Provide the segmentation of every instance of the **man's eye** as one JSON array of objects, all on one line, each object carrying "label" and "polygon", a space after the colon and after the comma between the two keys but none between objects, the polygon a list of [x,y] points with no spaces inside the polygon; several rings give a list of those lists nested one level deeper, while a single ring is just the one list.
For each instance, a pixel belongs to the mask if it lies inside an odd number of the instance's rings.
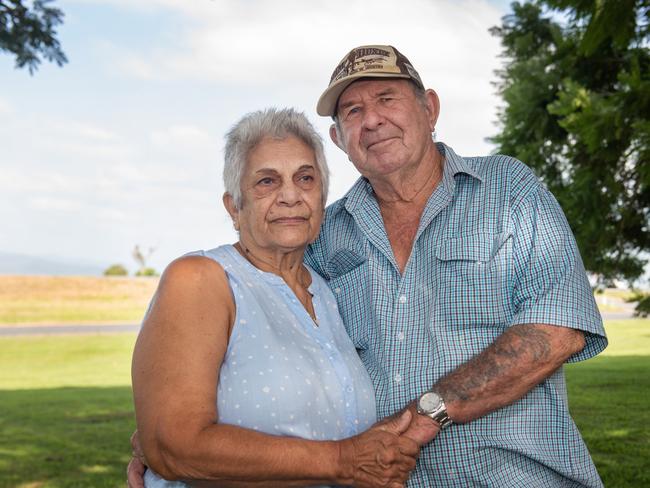
[{"label": "man's eye", "polygon": [[346,114],[347,117],[349,117],[356,114],[360,112],[360,107],[353,107],[349,108]]},{"label": "man's eye", "polygon": [[265,186],[272,185],[274,181],[273,180],[272,178],[268,177],[267,177],[259,180],[257,184]]},{"label": "man's eye", "polygon": [[383,102],[388,102],[393,100],[393,97],[381,97],[380,101],[381,100]]},{"label": "man's eye", "polygon": [[300,180],[303,181],[310,182],[314,180],[314,177],[310,175],[304,175],[300,177]]}]

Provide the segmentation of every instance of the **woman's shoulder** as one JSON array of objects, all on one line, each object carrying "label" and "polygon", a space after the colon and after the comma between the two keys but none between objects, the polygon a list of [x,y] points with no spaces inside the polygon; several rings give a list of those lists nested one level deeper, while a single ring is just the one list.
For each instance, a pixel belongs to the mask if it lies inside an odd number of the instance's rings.
[{"label": "woman's shoulder", "polygon": [[160,281],[159,288],[176,289],[180,288],[185,289],[192,289],[196,291],[213,289],[215,291],[223,288],[228,289],[228,280],[226,272],[223,265],[218,261],[207,255],[196,253],[189,253],[176,259],[169,264],[163,273]]}]

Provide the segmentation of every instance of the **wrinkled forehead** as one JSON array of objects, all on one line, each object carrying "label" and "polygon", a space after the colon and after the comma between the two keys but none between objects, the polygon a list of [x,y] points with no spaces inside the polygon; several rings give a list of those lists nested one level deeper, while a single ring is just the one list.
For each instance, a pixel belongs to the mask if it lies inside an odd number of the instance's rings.
[{"label": "wrinkled forehead", "polygon": [[380,79],[372,77],[367,77],[355,80],[342,92],[337,101],[336,112],[344,105],[351,103],[354,99],[368,97],[377,97],[392,93],[404,93],[402,92],[414,93],[415,86],[410,80],[397,78],[392,78]]},{"label": "wrinkled forehead", "polygon": [[291,172],[296,171],[298,167],[309,166],[318,171],[315,151],[308,143],[301,138],[293,134],[288,134],[281,137],[265,136],[258,141],[249,150],[244,168],[244,174],[249,174],[258,170],[264,167],[268,169],[274,169],[281,172]]}]

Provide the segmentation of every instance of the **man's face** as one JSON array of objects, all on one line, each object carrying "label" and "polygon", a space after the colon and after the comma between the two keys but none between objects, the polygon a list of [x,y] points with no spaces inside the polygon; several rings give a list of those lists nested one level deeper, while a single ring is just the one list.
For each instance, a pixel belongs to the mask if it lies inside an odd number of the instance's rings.
[{"label": "man's face", "polygon": [[385,176],[395,172],[417,166],[433,146],[431,134],[435,127],[438,113],[438,98],[432,90],[425,91],[425,100],[418,100],[410,81],[395,79],[380,80],[373,79],[354,82],[340,95],[337,112],[340,131],[337,135],[333,127],[330,133],[335,143],[347,153],[348,157],[362,174],[370,179]]}]

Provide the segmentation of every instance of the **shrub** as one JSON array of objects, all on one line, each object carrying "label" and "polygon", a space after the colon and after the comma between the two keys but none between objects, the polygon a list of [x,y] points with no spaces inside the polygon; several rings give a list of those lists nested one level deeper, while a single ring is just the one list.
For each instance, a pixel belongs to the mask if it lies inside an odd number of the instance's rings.
[{"label": "shrub", "polygon": [[158,274],[154,268],[148,267],[144,267],[136,272],[134,276],[140,276],[147,277],[158,276]]},{"label": "shrub", "polygon": [[119,264],[114,264],[110,266],[103,272],[104,276],[124,276],[128,275],[128,271],[127,270],[123,265]]}]

